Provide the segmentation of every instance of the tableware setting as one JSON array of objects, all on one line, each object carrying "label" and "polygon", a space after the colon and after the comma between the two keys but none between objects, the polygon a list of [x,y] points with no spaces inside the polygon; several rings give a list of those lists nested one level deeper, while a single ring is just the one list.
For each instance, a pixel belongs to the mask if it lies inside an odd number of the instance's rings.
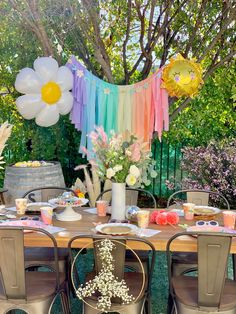
[{"label": "tableware setting", "polygon": [[56,207],[56,205],[51,204],[48,202],[34,202],[32,203],[28,203],[27,205],[26,212],[27,214],[31,213],[29,214],[39,214],[41,213],[40,208],[43,207],[47,206],[52,208],[54,210]]},{"label": "tableware setting", "polygon": [[95,227],[95,230],[100,233],[108,235],[121,235],[134,234],[138,231],[138,227],[135,225],[127,223],[108,223],[104,224],[100,224]]},{"label": "tableware setting", "polygon": [[81,207],[82,206],[86,205],[89,201],[88,199],[84,198],[79,198],[67,193],[63,193],[63,195],[62,196],[57,198],[51,199],[47,202],[52,205],[58,207],[56,208],[61,208],[65,209],[61,212],[55,214],[57,220],[64,221],[77,221],[82,219],[82,215],[81,214],[76,212],[73,208]]}]

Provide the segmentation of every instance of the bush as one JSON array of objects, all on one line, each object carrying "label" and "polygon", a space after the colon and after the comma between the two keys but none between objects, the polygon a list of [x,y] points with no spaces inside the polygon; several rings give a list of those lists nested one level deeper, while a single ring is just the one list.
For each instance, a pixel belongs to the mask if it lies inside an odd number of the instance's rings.
[{"label": "bush", "polygon": [[186,172],[187,176],[182,180],[182,188],[199,188],[208,190],[217,191],[224,195],[234,207],[236,204],[236,141],[235,139],[228,142],[219,143],[213,142],[206,147],[186,147],[182,150],[183,154],[183,157],[181,165],[182,169]]}]

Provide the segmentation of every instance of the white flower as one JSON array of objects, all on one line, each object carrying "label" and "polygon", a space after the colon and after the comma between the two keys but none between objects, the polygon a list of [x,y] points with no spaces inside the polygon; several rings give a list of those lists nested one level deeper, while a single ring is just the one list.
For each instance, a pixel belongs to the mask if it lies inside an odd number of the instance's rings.
[{"label": "white flower", "polygon": [[50,57],[42,57],[36,59],[34,62],[34,70],[30,68],[25,68],[20,71],[16,78],[15,87],[19,92],[26,95],[21,96],[16,99],[16,105],[21,115],[26,119],[31,119],[36,118],[36,123],[41,126],[46,127],[56,124],[58,122],[60,114],[64,115],[70,112],[73,102],[73,97],[70,91],[73,85],[73,76],[70,70],[64,66],[59,67],[57,61]]},{"label": "white flower", "polygon": [[137,181],[136,177],[134,175],[130,174],[126,177],[126,183],[130,186],[136,185],[135,184]]},{"label": "white flower", "polygon": [[150,175],[152,178],[156,178],[157,176],[157,172],[154,170],[152,170],[150,174]]},{"label": "white flower", "polygon": [[129,171],[129,173],[137,178],[140,176],[140,171],[135,165],[131,165]]},{"label": "white flower", "polygon": [[120,171],[124,168],[123,167],[122,165],[117,165],[113,167],[113,170],[116,172]]},{"label": "white flower", "polygon": [[109,180],[110,179],[115,175],[115,171],[111,168],[108,168],[106,172],[106,176]]}]

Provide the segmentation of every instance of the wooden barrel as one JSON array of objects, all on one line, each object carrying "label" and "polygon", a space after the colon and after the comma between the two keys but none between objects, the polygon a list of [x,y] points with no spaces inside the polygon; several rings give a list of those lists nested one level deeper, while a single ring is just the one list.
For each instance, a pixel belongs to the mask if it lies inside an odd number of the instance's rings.
[{"label": "wooden barrel", "polygon": [[21,198],[24,193],[34,188],[51,186],[60,187],[65,187],[65,183],[62,171],[61,164],[58,162],[51,162],[50,160],[50,164],[44,166],[36,167],[17,167],[13,165],[6,167],[4,183],[4,188],[8,189],[5,199],[6,199],[6,203],[13,204],[15,198]]}]

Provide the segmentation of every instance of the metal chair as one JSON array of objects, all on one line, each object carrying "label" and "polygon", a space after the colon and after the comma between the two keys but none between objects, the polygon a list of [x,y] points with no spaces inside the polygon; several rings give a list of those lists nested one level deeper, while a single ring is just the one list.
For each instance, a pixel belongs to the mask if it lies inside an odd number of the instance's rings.
[{"label": "metal chair", "polygon": [[64,187],[38,187],[40,188],[35,188],[25,192],[22,198],[26,198],[31,202],[46,202],[50,199],[58,197],[58,196],[64,192],[70,192],[75,196],[77,196],[74,190]]},{"label": "metal chair", "polygon": [[187,202],[190,202],[195,204],[196,205],[203,205],[208,206],[209,204],[209,197],[212,195],[219,199],[225,206],[225,209],[230,210],[230,206],[228,201],[221,193],[213,191],[208,190],[194,189],[187,189],[183,190],[180,190],[173,193],[169,198],[167,202],[167,210],[170,206],[171,201],[173,201],[175,196],[177,196],[179,194],[186,194],[186,196],[185,198]]},{"label": "metal chair", "polygon": [[[76,197],[76,193],[72,189],[64,187],[43,187],[39,188],[35,188],[31,190],[26,192],[21,198],[26,198],[31,202],[46,202],[50,199],[55,198],[64,192],[71,192]],[[27,268],[32,267],[36,267],[41,265],[45,265],[50,266],[53,262],[53,249],[44,247],[46,248],[27,248],[25,251],[25,267]],[[59,268],[60,272],[65,272],[68,267],[68,250],[60,248],[58,250]]]},{"label": "metal chair", "polygon": [[[169,313],[188,314],[203,314],[207,313],[232,314],[236,314],[236,281],[226,278],[228,262],[228,258],[230,251],[233,234],[222,233],[188,232],[184,232],[175,235],[169,239],[166,249],[168,269],[170,301],[171,299],[173,301],[171,310],[169,307]],[[198,261],[198,276],[174,275],[172,269],[172,259],[174,241],[178,242],[182,236],[192,236],[196,237]]]},{"label": "metal chair", "polygon": [[[136,301],[128,304],[121,304],[121,300],[118,298],[112,298],[112,303],[109,311],[125,314],[132,314],[151,313],[150,296],[152,275],[155,261],[155,248],[148,240],[131,237],[117,237],[115,236],[109,237],[94,235],[86,235],[84,234],[76,236],[69,241],[68,245],[72,266],[71,274],[74,285],[75,290],[77,290],[81,283],[86,284],[88,281],[93,280],[96,275],[98,275],[102,268],[102,261],[98,253],[98,244],[100,244],[102,240],[109,239],[115,246],[111,253],[114,260],[114,268],[113,273],[119,281],[124,279],[129,289],[129,294],[133,295]],[[126,271],[125,264],[125,250],[130,249],[126,245],[127,241],[132,241],[132,243],[142,244],[146,250],[146,254],[151,256],[150,259],[150,271],[148,274],[137,272]],[[79,260],[78,255],[73,257],[72,247],[74,247],[77,240],[81,240],[84,242],[92,243],[88,246],[93,248],[94,267],[86,270],[82,267],[81,260]],[[104,311],[96,309],[97,299],[100,295],[95,292],[91,297],[85,297],[83,305],[84,306],[83,313],[86,314],[94,314],[101,313]],[[84,260],[86,267],[88,267],[88,258],[84,253],[82,257]],[[87,250],[87,254],[91,254],[91,250]],[[91,308],[88,304],[89,303],[94,308]]]},{"label": "metal chair", "polygon": [[[126,199],[126,205],[136,205],[137,203],[138,195],[139,193],[143,193],[147,195],[151,200],[153,204],[153,208],[156,208],[157,206],[156,200],[152,193],[146,190],[141,189],[137,188],[131,188],[127,187],[126,190],[126,191],[137,192],[135,193],[131,193],[133,194],[132,196],[128,194],[129,198],[127,196]],[[98,196],[96,200],[96,201],[102,199],[104,195],[104,194],[109,193],[113,190],[112,189],[109,189],[105,190],[101,193]],[[150,207],[149,205],[148,207]],[[133,196],[135,197],[132,197]]]},{"label": "metal chair", "polygon": [[[6,313],[10,310],[17,309],[23,310],[29,314],[48,314],[56,297],[60,296],[64,314],[69,313],[69,299],[66,291],[67,283],[66,278],[64,273],[59,273],[57,244],[55,238],[49,233],[42,229],[27,227],[16,227],[0,226],[0,267],[1,271],[0,284],[0,303],[1,313]],[[24,258],[24,231],[30,231],[39,232],[50,239],[52,244],[52,249],[54,253],[54,261],[51,271],[25,271]]]},{"label": "metal chair", "polygon": [[[230,210],[230,206],[229,203],[225,197],[221,194],[217,192],[205,190],[192,189],[187,189],[189,190],[180,190],[172,194],[169,198],[167,204],[167,209],[169,209],[171,203],[178,194],[185,195],[185,198],[187,202],[193,203],[197,205],[208,206],[209,202],[210,196],[213,195],[213,197],[217,197],[220,203],[225,205],[225,209]],[[197,254],[193,253],[187,253],[179,252],[174,254],[172,264],[174,274],[176,275],[190,271],[195,268],[196,270],[197,266]]]}]

